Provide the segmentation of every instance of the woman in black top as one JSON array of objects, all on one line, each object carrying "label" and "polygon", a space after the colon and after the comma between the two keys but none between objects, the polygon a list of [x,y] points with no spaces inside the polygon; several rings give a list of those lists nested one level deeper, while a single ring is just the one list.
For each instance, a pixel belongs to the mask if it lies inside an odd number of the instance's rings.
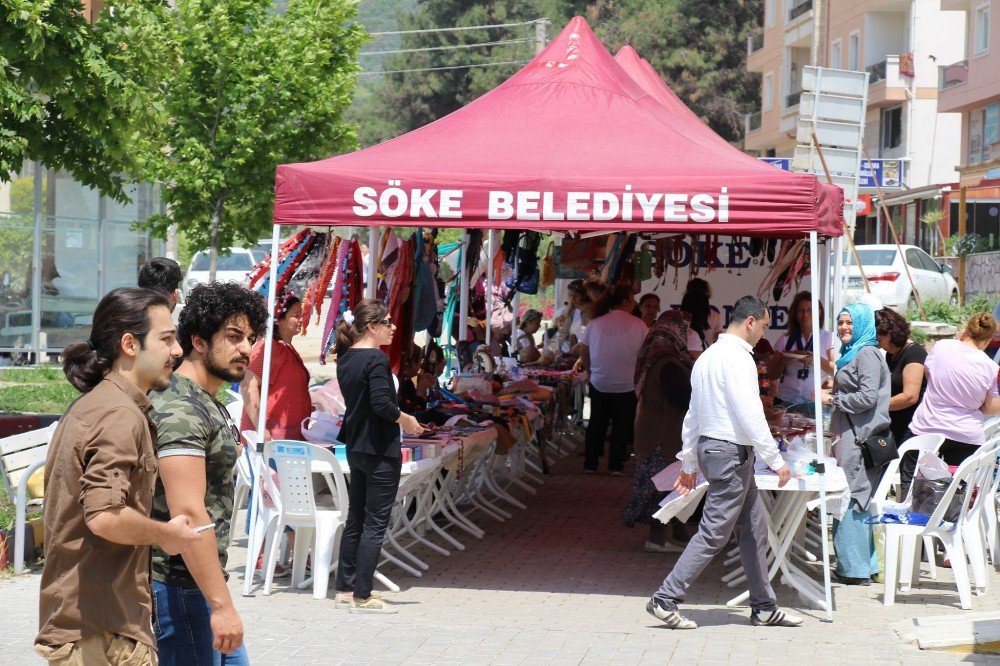
[{"label": "woman in black top", "polygon": [[[876,330],[879,347],[886,351],[886,360],[891,374],[890,429],[898,446],[910,437],[909,425],[922,398],[927,384],[924,365],[928,354],[923,346],[910,340],[910,324],[899,314],[887,307],[876,312]],[[916,466],[917,451],[905,453],[900,463],[900,475],[903,492],[907,491]]]},{"label": "woman in black top", "polygon": [[337,379],[346,404],[345,419],[337,439],[346,444],[348,461],[351,469],[348,514],[342,538],[336,584],[336,606],[350,608],[352,612],[391,613],[397,612],[372,594],[373,580],[386,530],[399,485],[401,469],[401,446],[400,425],[406,433],[422,433],[423,429],[413,416],[400,411],[388,358],[379,348],[391,344],[394,327],[384,302],[365,298],[352,311],[345,312],[337,330]]}]

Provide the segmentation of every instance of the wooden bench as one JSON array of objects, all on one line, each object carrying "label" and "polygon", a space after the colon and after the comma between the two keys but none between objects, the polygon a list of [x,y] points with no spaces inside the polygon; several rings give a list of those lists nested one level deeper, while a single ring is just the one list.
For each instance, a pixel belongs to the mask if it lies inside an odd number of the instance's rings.
[{"label": "wooden bench", "polygon": [[27,484],[32,473],[44,466],[50,440],[57,424],[53,423],[49,427],[23,433],[0,439],[0,479],[16,509],[14,549],[14,573],[21,573],[24,568],[24,544],[25,518],[29,505],[34,509],[42,509],[43,499],[27,499]]}]

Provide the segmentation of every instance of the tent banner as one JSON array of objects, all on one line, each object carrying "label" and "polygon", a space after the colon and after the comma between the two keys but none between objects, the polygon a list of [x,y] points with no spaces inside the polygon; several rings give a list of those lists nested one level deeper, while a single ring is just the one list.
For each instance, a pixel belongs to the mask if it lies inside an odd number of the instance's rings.
[{"label": "tent banner", "polygon": [[565,221],[624,221],[706,223],[716,221],[724,223],[729,222],[729,201],[728,188],[723,186],[716,191],[691,194],[641,191],[626,183],[620,192],[581,191],[497,190],[474,190],[467,196],[465,190],[442,188],[401,188],[398,181],[390,181],[390,186],[382,188],[363,186],[354,189],[352,212],[359,218],[375,217],[382,218],[408,217],[412,219],[463,219],[467,204],[486,220]]}]

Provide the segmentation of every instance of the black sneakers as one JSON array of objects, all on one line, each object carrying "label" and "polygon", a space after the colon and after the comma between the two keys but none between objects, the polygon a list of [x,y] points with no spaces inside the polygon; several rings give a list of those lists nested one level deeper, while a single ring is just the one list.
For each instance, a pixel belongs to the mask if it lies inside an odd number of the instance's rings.
[{"label": "black sneakers", "polygon": [[692,629],[696,629],[698,625],[693,621],[681,615],[677,609],[670,610],[664,607],[654,599],[650,599],[646,606],[646,611],[664,623],[668,628],[685,630]]}]

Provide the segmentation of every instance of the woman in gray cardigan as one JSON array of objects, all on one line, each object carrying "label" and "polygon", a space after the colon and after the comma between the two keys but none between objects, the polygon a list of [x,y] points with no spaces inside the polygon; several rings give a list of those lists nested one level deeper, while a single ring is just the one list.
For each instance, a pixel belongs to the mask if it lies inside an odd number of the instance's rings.
[{"label": "woman in gray cardigan", "polygon": [[837,578],[844,584],[868,585],[879,569],[872,536],[872,526],[865,522],[870,515],[866,509],[871,495],[877,484],[880,470],[866,470],[859,442],[865,441],[869,436],[887,431],[890,423],[888,407],[891,391],[889,370],[877,345],[874,311],[868,304],[850,303],[838,315],[837,332],[842,342],[833,391],[823,391],[823,403],[833,406],[830,430],[841,437],[836,447],[837,463],[845,471],[851,494],[851,501],[847,512],[841,520],[834,523],[834,546],[837,557]]}]

